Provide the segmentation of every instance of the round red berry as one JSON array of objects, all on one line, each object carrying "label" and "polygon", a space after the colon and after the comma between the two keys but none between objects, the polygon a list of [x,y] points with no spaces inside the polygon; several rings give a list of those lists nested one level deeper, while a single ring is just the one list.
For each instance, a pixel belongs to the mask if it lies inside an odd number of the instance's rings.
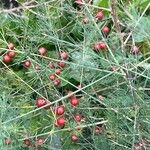
[{"label": "round red berry", "polygon": [[31,61],[29,60],[27,60],[23,62],[23,66],[26,68],[29,68],[31,65]]},{"label": "round red berry", "polygon": [[8,54],[4,54],[6,55],[3,55],[3,62],[5,63],[9,63],[13,60],[12,59]]},{"label": "round red berry", "polygon": [[11,56],[11,58],[15,57],[16,53],[15,51],[9,51],[8,54],[10,58]]},{"label": "round red berry", "polygon": [[55,74],[59,75],[61,73],[60,69],[56,69],[55,72]]},{"label": "round red berry", "polygon": [[95,17],[99,20],[102,20],[104,16],[103,11],[98,11],[100,12],[97,12]]},{"label": "round red berry", "polygon": [[103,128],[101,127],[95,127],[95,134],[99,134],[103,132]]},{"label": "round red berry", "polygon": [[79,99],[78,99],[75,97],[74,97],[70,99],[70,102],[72,106],[77,107],[75,106],[79,105]]},{"label": "round red berry", "polygon": [[63,50],[60,54],[61,59],[67,60],[69,56],[68,57],[68,53],[64,51]]},{"label": "round red berry", "polygon": [[109,33],[110,30],[109,27],[105,26],[102,28],[102,32],[105,33]]},{"label": "round red berry", "polygon": [[62,61],[58,63],[58,66],[62,68],[64,68],[66,64]]},{"label": "round red berry", "polygon": [[55,75],[50,75],[49,78],[52,82],[53,81],[55,80]]},{"label": "round red berry", "polygon": [[59,86],[61,82],[61,80],[60,79],[56,79],[55,81],[54,79],[54,83],[53,81],[54,86]]},{"label": "round red berry", "polygon": [[54,67],[54,63],[50,62],[49,65],[49,66],[52,70]]},{"label": "round red berry", "polygon": [[96,51],[99,50],[100,50],[100,47],[99,43],[95,43],[93,47],[95,51],[96,49]]},{"label": "round red berry", "polygon": [[99,45],[100,49],[106,49],[107,47],[105,43],[103,42],[99,42]]},{"label": "round red berry", "polygon": [[41,145],[44,143],[44,139],[40,138],[37,138],[36,142],[36,146]]},{"label": "round red berry", "polygon": [[38,50],[39,54],[41,55],[45,55],[46,51],[47,51],[46,48],[42,47],[41,46]]},{"label": "round red berry", "polygon": [[74,115],[74,117],[75,121],[80,122],[81,120],[82,119],[80,114],[78,114]]},{"label": "round red berry", "polygon": [[60,106],[56,108],[56,115],[60,115],[64,114],[65,110],[64,106]]},{"label": "round red berry", "polygon": [[39,108],[47,104],[47,101],[43,98],[37,98],[35,102],[36,106]]},{"label": "round red berry", "polygon": [[56,125],[59,126],[64,126],[66,121],[65,120],[64,118],[58,118],[56,121]]},{"label": "round red berry", "polygon": [[8,43],[7,48],[11,50],[13,50],[15,47],[16,46],[12,43]]},{"label": "round red berry", "polygon": [[31,143],[29,139],[25,139],[24,142],[23,142],[26,147],[30,147],[31,145]]},{"label": "round red berry", "polygon": [[73,142],[77,142],[78,140],[78,136],[74,135],[71,136],[71,141]]}]

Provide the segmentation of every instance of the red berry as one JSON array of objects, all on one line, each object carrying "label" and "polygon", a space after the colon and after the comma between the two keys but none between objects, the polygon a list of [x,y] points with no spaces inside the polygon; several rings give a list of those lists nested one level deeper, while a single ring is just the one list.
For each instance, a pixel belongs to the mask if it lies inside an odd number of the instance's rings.
[{"label": "red berry", "polygon": [[95,130],[95,134],[99,134],[103,132],[103,128],[101,127],[96,127]]},{"label": "red berry", "polygon": [[110,29],[106,26],[105,26],[102,28],[102,32],[105,33],[109,33]]},{"label": "red berry", "polygon": [[15,57],[16,53],[15,51],[9,51],[8,54],[10,58],[11,56],[11,58]]},{"label": "red berry", "polygon": [[46,51],[47,51],[46,48],[42,47],[41,46],[38,50],[39,54],[41,55],[45,55]]},{"label": "red berry", "polygon": [[60,106],[56,108],[56,115],[60,115],[64,114],[65,110],[64,106]]},{"label": "red berry", "polygon": [[55,72],[55,74],[59,75],[61,73],[60,69],[56,69]]},{"label": "red berry", "polygon": [[67,60],[69,56],[68,57],[68,53],[64,51],[63,50],[60,54],[61,59]]},{"label": "red berry", "polygon": [[53,84],[56,86],[59,86],[61,82],[61,80],[59,79],[55,79],[57,80],[54,80]]},{"label": "red berry", "polygon": [[70,99],[70,102],[72,106],[77,107],[75,106],[79,105],[79,99],[78,99],[75,97],[74,97]]},{"label": "red berry", "polygon": [[11,50],[13,50],[15,47],[16,46],[12,43],[8,43],[7,48]]},{"label": "red berry", "polygon": [[58,118],[56,121],[56,125],[59,126],[64,126],[66,121],[65,120],[64,118]]},{"label": "red berry", "polygon": [[25,139],[24,142],[24,144],[26,147],[30,147],[31,143],[29,139]]},{"label": "red berry", "polygon": [[13,60],[11,58],[8,54],[4,54],[6,55],[3,55],[3,62],[5,63],[9,63]]},{"label": "red berry", "polygon": [[72,143],[73,142],[77,142],[78,141],[78,137],[76,135],[72,135],[71,138]]},{"label": "red berry", "polygon": [[102,20],[104,16],[103,11],[98,11],[100,12],[97,12],[95,17],[99,20]]},{"label": "red berry", "polygon": [[73,94],[74,95],[67,97],[70,99],[68,100],[77,99],[77,97]]},{"label": "red berry", "polygon": [[74,115],[74,117],[75,121],[80,122],[81,120],[81,115],[79,114],[78,114]]},{"label": "red berry", "polygon": [[25,60],[27,61],[24,61],[23,65],[25,68],[29,68],[31,65],[31,61],[29,60]]},{"label": "red berry", "polygon": [[40,138],[39,137],[36,141],[36,146],[41,145],[44,143],[44,139]]},{"label": "red berry", "polygon": [[98,42],[100,43],[95,43],[94,46],[94,50],[97,50],[95,51],[102,49],[106,49],[107,47],[105,43],[103,42]]},{"label": "red berry", "polygon": [[39,108],[47,104],[47,101],[43,98],[37,98],[35,103],[38,108]]},{"label": "red berry", "polygon": [[50,61],[49,66],[52,70],[54,68],[54,64],[51,62]]},{"label": "red berry", "polygon": [[103,42],[99,42],[99,45],[100,49],[106,49],[107,47],[105,43]]},{"label": "red berry", "polygon": [[95,43],[97,44],[94,44],[93,48],[95,49],[93,50],[97,50],[95,51],[100,50],[100,46],[99,43]]},{"label": "red berry", "polygon": [[58,63],[58,66],[62,68],[64,68],[66,64],[62,61]]},{"label": "red berry", "polygon": [[4,142],[5,145],[8,145],[12,144],[12,140],[10,138],[6,138]]},{"label": "red berry", "polygon": [[55,75],[50,75],[49,78],[51,81],[55,80]]},{"label": "red berry", "polygon": [[139,48],[137,46],[133,46],[131,50],[131,53],[134,54],[138,54],[139,52]]},{"label": "red berry", "polygon": [[83,19],[83,23],[86,24],[90,21],[89,20],[88,17],[84,17]]}]

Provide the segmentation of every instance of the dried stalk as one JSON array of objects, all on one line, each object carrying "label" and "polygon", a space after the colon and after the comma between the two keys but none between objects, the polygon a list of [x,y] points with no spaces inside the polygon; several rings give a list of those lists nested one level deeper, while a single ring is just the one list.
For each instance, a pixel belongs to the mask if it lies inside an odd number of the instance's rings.
[{"label": "dried stalk", "polygon": [[121,31],[119,18],[117,12],[117,0],[111,0],[111,11],[112,17],[115,27],[116,31],[118,34],[120,38],[121,44],[121,48],[124,53],[124,46],[123,37]]}]

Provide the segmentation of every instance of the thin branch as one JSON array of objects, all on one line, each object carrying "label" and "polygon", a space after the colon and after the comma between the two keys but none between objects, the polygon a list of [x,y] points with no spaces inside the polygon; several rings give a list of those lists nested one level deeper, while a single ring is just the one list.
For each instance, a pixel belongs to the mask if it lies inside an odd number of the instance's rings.
[{"label": "thin branch", "polygon": [[116,31],[118,34],[120,38],[122,51],[124,50],[124,46],[123,37],[121,32],[120,23],[117,11],[117,0],[112,0],[111,3],[111,9],[112,17],[115,27]]}]

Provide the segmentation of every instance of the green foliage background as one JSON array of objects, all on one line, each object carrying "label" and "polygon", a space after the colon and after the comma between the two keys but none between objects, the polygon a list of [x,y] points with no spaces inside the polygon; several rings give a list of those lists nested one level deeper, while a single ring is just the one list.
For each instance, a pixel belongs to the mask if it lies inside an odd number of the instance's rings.
[{"label": "green foliage background", "polygon": [[[120,26],[125,40],[130,33],[132,33],[125,47],[125,52],[122,52],[120,38],[115,28],[111,14],[110,1],[102,0],[94,0],[92,4],[80,6],[76,5],[73,0],[60,1],[56,0],[52,1],[27,1],[30,4],[24,8],[26,2],[22,0],[23,1],[19,1],[21,9],[19,11],[8,13],[8,11],[0,9],[0,105],[0,147],[5,150],[18,150],[27,149],[23,143],[26,134],[28,134],[33,146],[28,149],[33,149],[37,137],[45,138],[45,143],[38,148],[41,150],[49,150],[53,149],[58,150],[107,150],[134,149],[135,144],[140,143],[142,139],[147,142],[146,146],[141,146],[145,149],[150,149],[149,145],[150,139],[150,106],[150,71],[149,67],[150,49],[149,43],[150,39],[150,25],[149,6],[150,4],[148,0],[117,1],[117,11],[120,21]],[[63,129],[57,128],[54,124],[56,116],[51,110],[41,109],[37,109],[35,105],[35,98],[43,96],[52,103],[51,108],[55,107],[61,104],[65,106],[66,111],[64,116],[67,122]],[[54,73],[54,70],[50,69],[48,65],[51,60],[56,65],[60,60],[58,55],[62,49],[69,53],[69,59],[65,62],[67,66],[60,75],[61,83],[60,87],[56,87],[49,80],[49,75]],[[13,42],[15,45],[16,56],[11,63],[7,65],[3,63],[2,59],[4,54],[8,51],[6,47],[9,42]],[[70,90],[75,92],[80,100],[80,105],[76,108],[71,107],[65,92]],[[107,50],[97,52],[93,51],[93,44],[99,41],[104,41],[107,45]],[[95,15],[99,7],[102,9],[105,15],[104,20],[96,22]],[[86,120],[78,124],[72,118],[75,113],[80,113]],[[131,47],[136,44],[140,49],[140,53],[137,56],[130,53]],[[32,66],[28,69],[23,68],[22,62],[29,58],[32,62]],[[47,52],[45,56],[41,57],[37,51],[40,46],[47,48]],[[106,25],[110,27],[110,32],[107,36],[101,32],[102,27]],[[70,139],[72,134],[77,134],[80,140],[76,143],[72,143]],[[13,145],[4,145],[4,139],[9,137],[13,140]],[[95,126],[103,127],[103,133],[99,134],[95,134]],[[82,18],[86,15],[90,21],[86,24],[83,24]],[[34,65],[38,65],[42,68],[37,71]],[[100,101],[99,96],[103,96],[104,100]],[[75,128],[78,126],[82,127],[80,131]],[[70,132],[66,131],[69,127],[73,130]],[[116,71],[112,71],[112,67],[116,67]],[[81,90],[77,87],[81,84]]]}]

